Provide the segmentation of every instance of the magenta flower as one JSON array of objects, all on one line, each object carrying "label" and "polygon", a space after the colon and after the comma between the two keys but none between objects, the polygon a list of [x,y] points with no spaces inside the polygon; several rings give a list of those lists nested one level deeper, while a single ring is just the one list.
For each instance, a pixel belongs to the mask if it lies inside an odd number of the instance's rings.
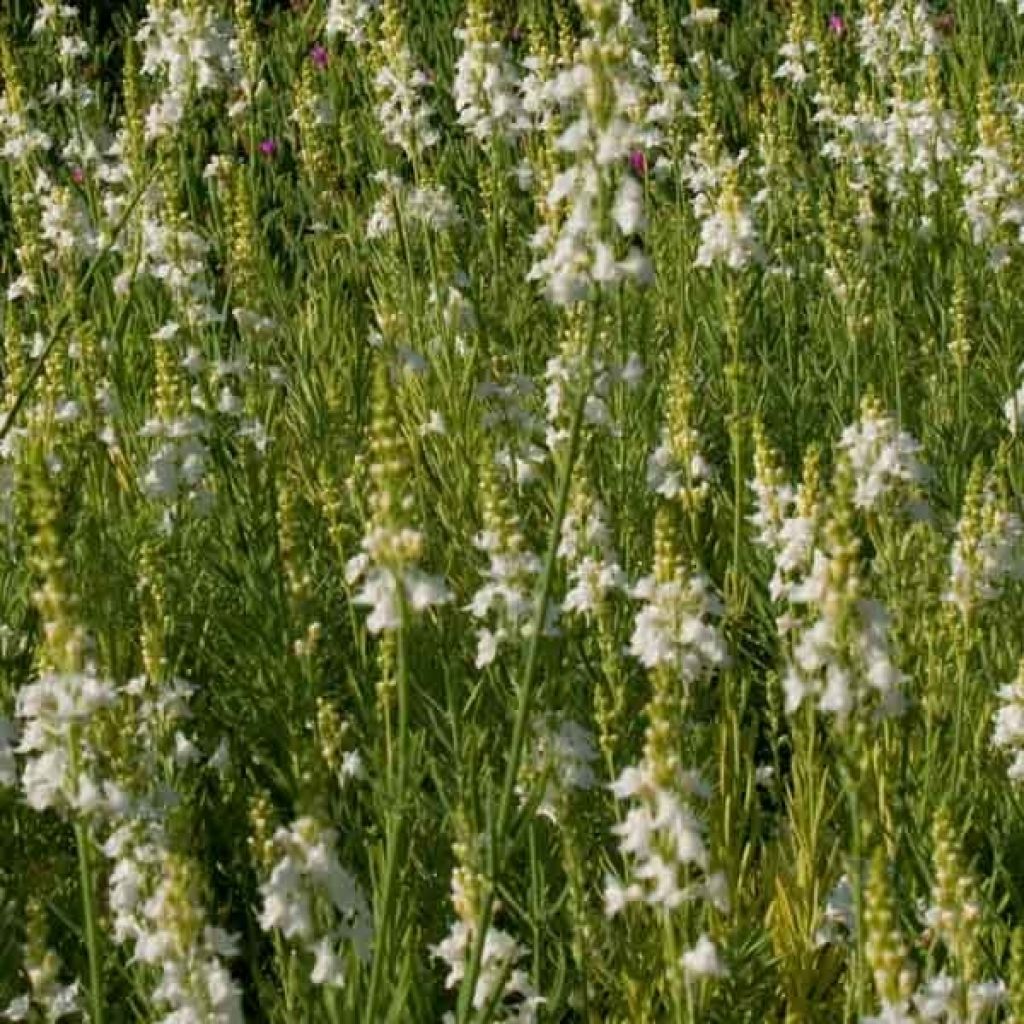
[{"label": "magenta flower", "polygon": [[279,147],[277,140],[273,138],[266,138],[261,141],[258,147],[261,154],[268,158],[272,158],[277,154]]},{"label": "magenta flower", "polygon": [[310,59],[316,68],[323,71],[327,66],[329,62],[329,52],[325,46],[318,42],[311,47],[310,55]]},{"label": "magenta flower", "polygon": [[846,24],[844,19],[839,13],[831,13],[828,18],[827,25],[830,32],[837,36],[842,36],[846,30]]},{"label": "magenta flower", "polygon": [[639,177],[643,178],[646,177],[648,168],[646,155],[642,150],[634,149],[629,153],[629,164],[634,173]]}]

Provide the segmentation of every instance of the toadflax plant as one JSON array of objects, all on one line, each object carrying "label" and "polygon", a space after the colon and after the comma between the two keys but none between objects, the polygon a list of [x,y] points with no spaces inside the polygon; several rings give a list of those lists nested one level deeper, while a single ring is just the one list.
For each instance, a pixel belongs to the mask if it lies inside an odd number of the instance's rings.
[{"label": "toadflax plant", "polygon": [[378,0],[155,0],[113,5],[7,3],[0,39],[0,1021],[108,1024],[619,1022],[690,1024],[1005,1024],[1024,1020],[1024,799],[1022,293],[1024,9],[1016,0],[865,0],[713,5],[705,0],[453,0],[445,5]]}]

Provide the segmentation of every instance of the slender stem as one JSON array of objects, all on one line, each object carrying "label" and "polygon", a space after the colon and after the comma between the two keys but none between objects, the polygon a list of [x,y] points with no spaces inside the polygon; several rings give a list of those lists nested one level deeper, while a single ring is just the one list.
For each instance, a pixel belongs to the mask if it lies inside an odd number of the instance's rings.
[{"label": "slender stem", "polygon": [[397,853],[400,839],[401,823],[401,813],[392,813],[388,821],[386,841],[386,860],[383,886],[380,924],[376,937],[370,982],[366,1002],[366,1019],[369,1024],[376,1024],[376,1006],[386,960],[389,958],[386,942],[389,938],[390,922],[395,896],[398,858]]},{"label": "slender stem", "polygon": [[[376,1021],[376,1006],[386,964],[393,959],[391,937],[396,895],[399,857],[398,852],[402,844],[404,814],[408,784],[410,739],[409,718],[409,681],[405,637],[405,625],[408,620],[406,605],[401,600],[401,624],[396,635],[397,683],[397,755],[391,781],[390,809],[385,840],[386,854],[380,921],[377,937],[366,1004],[366,1020],[371,1024]],[[392,769],[389,749],[389,771]]]},{"label": "slender stem", "polygon": [[89,992],[91,1024],[103,1024],[103,1012],[104,1002],[102,988],[102,968],[94,900],[91,840],[88,829],[82,821],[76,821],[74,828],[78,856],[82,909],[89,968]]},{"label": "slender stem", "polygon": [[[589,386],[589,378],[582,386],[574,409],[569,441],[559,487],[525,660],[518,691],[518,706],[513,729],[512,743],[506,767],[490,852],[492,876],[483,899],[479,924],[466,974],[460,989],[457,1020],[462,1024],[467,1020],[481,964],[484,940],[490,925],[494,907],[496,877],[502,866],[503,848],[533,700],[540,642],[549,606],[563,521],[566,514],[574,467],[581,445],[583,417]],[[592,315],[585,365],[589,368],[596,333],[597,315],[595,310]]]},{"label": "slender stem", "polygon": [[843,767],[843,785],[846,792],[850,819],[852,864],[850,874],[853,889],[855,924],[855,951],[853,985],[854,1008],[859,1019],[865,1011],[864,1001],[865,940],[864,929],[863,838],[861,816],[859,772],[850,770],[856,762],[857,752],[850,757],[850,751],[845,751],[843,760],[850,759]]},{"label": "slender stem", "polygon": [[664,928],[663,941],[664,953],[670,988],[670,996],[672,1004],[672,1019],[675,1024],[686,1024],[687,1015],[684,1008],[687,1002],[684,993],[684,982],[681,976],[680,955],[673,920],[670,912],[666,911],[663,916]]},{"label": "slender stem", "polygon": [[732,407],[731,421],[733,456],[733,527],[732,550],[733,597],[738,601],[741,564],[740,557],[742,537],[745,484],[743,472],[743,403],[739,283],[734,277],[730,281],[727,319],[731,346]]}]

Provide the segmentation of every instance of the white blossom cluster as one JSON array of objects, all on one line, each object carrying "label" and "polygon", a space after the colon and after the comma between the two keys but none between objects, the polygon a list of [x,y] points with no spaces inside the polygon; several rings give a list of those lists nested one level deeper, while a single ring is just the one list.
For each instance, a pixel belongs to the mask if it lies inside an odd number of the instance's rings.
[{"label": "white blossom cluster", "polygon": [[238,48],[231,23],[217,15],[214,5],[201,0],[187,5],[175,4],[165,0],[152,0],[136,37],[142,48],[141,71],[161,83],[162,92],[146,113],[146,136],[153,140],[177,130],[181,125],[195,96],[241,88],[242,76]]},{"label": "white blossom cluster", "polygon": [[40,222],[40,237],[45,246],[46,256],[51,265],[59,266],[69,259],[87,260],[97,253],[100,243],[100,236],[93,222],[83,198],[69,187],[55,183],[46,172],[39,169],[34,185],[35,198],[38,203]]},{"label": "white blossom cluster", "polygon": [[629,593],[643,604],[637,612],[628,651],[648,669],[666,668],[674,672],[688,689],[728,661],[727,648],[715,621],[725,609],[712,589],[710,580],[700,572],[687,576],[678,571],[670,578],[660,579],[655,575],[646,576],[637,582]]},{"label": "white blossom cluster", "polygon": [[90,673],[48,673],[21,688],[16,698],[15,713],[21,724],[17,753],[23,757],[21,784],[25,800],[34,810],[52,809],[62,813],[90,814],[107,812],[122,803],[123,795],[117,785],[99,774],[96,752],[89,739],[88,725],[98,713],[114,705],[119,697],[113,684]]},{"label": "white blossom cluster", "polygon": [[96,155],[95,143],[84,130],[83,112],[95,105],[96,92],[82,73],[82,63],[90,54],[89,44],[81,33],[78,8],[69,4],[45,2],[38,5],[32,27],[32,35],[45,40],[57,59],[61,74],[60,82],[50,82],[42,94],[48,104],[63,104],[76,110],[81,131],[65,143],[62,156],[69,164],[76,161],[83,166],[91,165]]},{"label": "white blossom cluster", "polygon": [[512,143],[527,131],[530,125],[522,103],[518,69],[503,45],[495,36],[486,11],[486,4],[471,5],[466,24],[455,30],[456,39],[462,44],[462,51],[456,63],[453,94],[459,122],[473,138],[486,147],[499,139]]},{"label": "white blossom cluster", "polygon": [[710,132],[702,131],[690,146],[682,167],[682,179],[691,197],[691,206],[699,227],[699,243],[694,265],[703,268],[724,266],[732,270],[740,270],[764,258],[757,228],[748,205],[742,197],[739,186],[739,171],[747,156],[746,150],[742,150],[734,157],[723,151],[720,140]]},{"label": "white blossom cluster", "polygon": [[639,903],[671,911],[689,902],[708,901],[723,910],[728,908],[728,891],[725,876],[712,872],[704,825],[694,802],[711,796],[708,787],[695,773],[675,771],[667,783],[647,759],[627,768],[610,787],[615,798],[629,805],[624,817],[612,830],[618,838],[618,847],[627,865],[626,880],[611,875],[606,879],[604,895],[606,915],[615,916],[631,904]]},{"label": "white blossom cluster", "polygon": [[625,590],[627,581],[614,546],[606,508],[600,500],[587,501],[585,505],[581,502],[567,512],[564,520],[557,554],[567,562],[568,588],[562,603],[563,615],[590,617],[603,608],[611,595]]},{"label": "white blossom cluster", "polygon": [[755,224],[747,206],[743,204],[737,192],[725,188],[719,195],[714,206],[700,224],[700,241],[694,266],[707,268],[722,264],[732,270],[740,270],[763,257]]},{"label": "white blossom cluster", "polygon": [[772,552],[775,559],[775,571],[770,582],[770,592],[774,601],[784,592],[783,574],[791,572],[805,562],[814,533],[814,521],[801,522],[795,515],[797,492],[787,478],[766,475],[755,463],[755,475],[748,483],[754,497],[754,509],[748,518],[755,531],[755,540],[762,547]]},{"label": "white blossom cluster", "polygon": [[379,0],[330,0],[327,10],[326,33],[328,40],[340,35],[352,45],[360,47],[368,43],[368,29],[374,15],[380,6]]},{"label": "white blossom cluster", "polygon": [[374,174],[374,181],[382,187],[382,193],[374,204],[367,221],[366,232],[367,238],[375,240],[391,236],[397,231],[399,215],[405,231],[415,226],[434,233],[440,233],[458,225],[462,218],[454,199],[444,186],[431,183],[411,184],[394,174],[383,170]]},{"label": "white blossom cluster", "polygon": [[153,417],[143,427],[140,433],[142,437],[156,440],[157,446],[151,454],[141,475],[140,485],[145,496],[155,502],[169,506],[185,501],[200,514],[206,514],[213,505],[213,494],[206,481],[210,453],[204,438],[209,428],[205,419],[195,413],[165,421]]},{"label": "white blossom cluster", "polygon": [[[932,89],[915,86],[938,49],[938,34],[923,4],[895,4],[878,18],[879,8],[869,10],[858,23],[857,37],[865,65],[874,71],[879,96],[870,96],[862,90],[851,107],[834,87],[823,86],[813,97],[816,110],[813,120],[825,130],[827,136],[820,152],[828,159],[845,170],[853,190],[866,199],[880,174],[888,199],[897,204],[912,197],[930,197],[941,189],[943,172],[959,160],[958,126],[953,112],[941,104],[941,97]],[[931,230],[929,217],[922,214],[921,231]]]},{"label": "white blossom cluster", "polygon": [[806,483],[796,490],[778,471],[771,472],[768,467],[759,466],[751,485],[755,495],[755,508],[749,519],[757,530],[757,542],[769,551],[773,559],[773,574],[769,582],[769,595],[774,602],[788,601],[811,571],[821,524],[820,510],[815,500],[808,494]]},{"label": "white blossom cluster", "polygon": [[910,194],[913,187],[918,187],[923,197],[930,197],[939,191],[941,183],[939,175],[958,155],[956,118],[951,111],[938,105],[932,97],[927,95],[913,100],[895,96],[889,99],[889,115],[877,123],[877,134],[887,193],[894,200],[903,199]]},{"label": "white blossom cluster", "polygon": [[844,429],[837,446],[847,461],[852,472],[855,486],[854,503],[859,510],[872,511],[890,497],[906,500],[927,478],[926,468],[918,457],[922,447],[910,434],[900,429],[895,419],[885,413],[876,403],[865,401],[859,420]]},{"label": "white blossom cluster", "polygon": [[935,1021],[950,1024],[969,1024],[996,1019],[991,1015],[1005,1003],[1007,995],[1005,983],[1000,980],[977,982],[967,986],[966,997],[968,1016],[964,1017],[960,1010],[961,1003],[960,982],[947,972],[941,972],[924,980],[906,1001],[883,1004],[878,1014],[859,1018],[862,1024],[930,1024]]},{"label": "white blossom cluster", "polygon": [[403,609],[414,614],[421,614],[431,608],[442,606],[452,600],[452,594],[442,577],[426,572],[411,560],[394,558],[395,551],[415,551],[422,547],[422,533],[411,527],[395,529],[378,525],[370,529],[362,541],[362,551],[349,560],[346,566],[346,582],[351,586],[360,585],[360,589],[353,599],[354,603],[370,609],[366,627],[373,633],[397,630],[403,624]]},{"label": "white blossom cluster", "polygon": [[[647,459],[646,478],[648,488],[654,493],[668,500],[683,499],[684,505],[699,504],[707,494],[713,477],[713,468],[701,451],[701,439],[697,430],[690,425],[684,432],[684,436],[672,437],[667,427],[663,427],[658,445],[653,449]],[[679,456],[684,450],[689,457],[682,461]]]},{"label": "white blossom cluster", "polygon": [[531,749],[526,761],[525,779],[518,784],[517,793],[522,801],[535,795],[530,784],[539,784],[540,795],[536,805],[536,813],[555,823],[564,822],[570,797],[574,791],[591,790],[597,782],[594,767],[598,754],[592,732],[574,720],[552,713],[537,715],[532,724]]},{"label": "white blossom cluster", "polygon": [[779,49],[779,56],[783,59],[772,76],[777,79],[789,82],[792,86],[801,87],[811,77],[814,57],[818,48],[813,39],[799,37],[794,31],[795,22],[793,21],[787,40]]},{"label": "white blossom cluster", "polygon": [[[484,936],[478,972],[471,1000],[472,1009],[479,1011],[491,1006],[496,1014],[491,1019],[508,1024],[537,1024],[540,1006],[546,1001],[538,994],[527,973],[518,965],[528,954],[528,950],[506,931],[491,925]],[[467,871],[457,866],[452,877],[452,899],[456,917],[446,937],[431,949],[432,955],[447,965],[445,988],[456,989],[464,981],[479,931],[473,899],[467,893],[464,879]],[[445,1014],[444,1024],[454,1024],[454,1014]]]},{"label": "white blossom cluster", "polygon": [[815,932],[814,940],[816,947],[846,943],[855,934],[856,926],[855,900],[850,877],[844,874],[837,882],[826,900],[826,904],[821,916],[821,922]]},{"label": "white blossom cluster", "polygon": [[50,1024],[73,1017],[82,1019],[81,986],[77,980],[64,984],[59,979],[61,968],[60,957],[51,949],[33,950],[30,943],[25,950],[25,970],[30,990],[13,999],[5,1009],[0,1010],[0,1020],[15,1022],[42,1022]]},{"label": "white blossom cluster", "polygon": [[[204,756],[185,730],[186,721],[191,717],[190,703],[196,688],[185,680],[174,678],[157,681],[143,675],[134,677],[120,689],[121,701],[134,726],[133,786],[129,786],[129,800],[123,809],[134,818],[160,816],[180,800],[167,772],[199,763]],[[212,767],[221,767],[228,754],[224,741],[206,762]]]},{"label": "white blossom cluster", "polygon": [[1006,225],[1015,225],[1018,230],[1018,242],[1024,234],[1024,201],[1016,156],[1006,138],[994,132],[983,136],[971,154],[971,161],[961,174],[964,190],[963,208],[973,242],[988,249],[990,263],[997,268],[1004,266],[1010,261],[1010,250],[1004,230]]},{"label": "white blossom cluster", "polygon": [[275,832],[272,842],[276,860],[267,879],[259,886],[263,902],[259,923],[265,931],[277,931],[290,942],[294,942],[312,958],[311,980],[314,984],[340,987],[345,984],[347,969],[347,951],[352,950],[362,961],[369,957],[373,934],[372,917],[367,899],[355,877],[341,865],[337,855],[335,830],[325,827],[314,818],[306,816]]},{"label": "white blossom cluster", "polygon": [[648,257],[633,240],[645,230],[643,186],[629,168],[630,153],[642,148],[646,137],[643,125],[647,62],[632,59],[646,44],[646,32],[628,0],[619,6],[608,0],[591,0],[583,6],[587,33],[578,50],[574,64],[559,71],[552,87],[559,105],[559,121],[567,125],[555,141],[555,148],[569,163],[555,175],[545,198],[546,209],[554,212],[533,236],[532,245],[539,254],[527,277],[542,283],[550,301],[566,307],[591,297],[595,290],[627,281],[647,284],[653,273]]},{"label": "white blossom cluster", "polygon": [[657,61],[650,70],[650,86],[651,100],[645,115],[646,147],[642,154],[644,170],[653,156],[652,172],[655,178],[662,179],[670,174],[677,160],[682,119],[693,115],[693,107],[681,85],[679,68],[673,63]]},{"label": "white blossom cluster", "polygon": [[991,484],[986,482],[980,496],[980,507],[970,510],[959,520],[950,557],[950,573],[949,588],[945,596],[964,615],[996,599],[1008,581],[1021,578],[1024,567],[1021,555],[1021,542],[1024,537],[1024,527],[1019,516],[1010,510]]},{"label": "white blossom cluster", "polygon": [[[556,89],[556,78],[561,62],[548,53],[526,54],[522,62],[523,71],[519,86],[522,108],[534,132],[550,135],[555,131],[559,122],[559,104]],[[533,170],[527,161],[521,171],[524,188],[533,175]]]},{"label": "white blossom cluster", "polygon": [[1009,778],[1016,783],[1024,780],[1024,665],[1014,681],[1000,687],[998,694],[1000,705],[994,716],[993,746],[1012,759],[1008,772]]},{"label": "white blossom cluster", "polygon": [[[795,712],[807,698],[815,700],[817,708],[845,722],[854,709],[873,696],[881,715],[901,712],[903,676],[894,663],[889,640],[889,616],[883,604],[869,595],[858,562],[858,544],[832,520],[826,521],[819,498],[808,492],[807,481],[796,492],[767,461],[759,456],[753,487],[757,501],[751,518],[758,530],[758,541],[771,553],[775,565],[769,588],[771,598],[785,607],[776,624],[788,652],[782,683],[787,714]],[[902,481],[907,473],[873,472],[879,455],[878,446],[856,431],[847,435],[842,460],[850,449],[860,450],[857,471],[845,464],[840,468],[853,476],[851,501],[890,493],[890,480]],[[893,430],[881,431],[891,440]]]},{"label": "white blossom cluster", "polygon": [[37,154],[45,153],[53,144],[52,138],[37,126],[34,119],[35,107],[34,101],[26,101],[16,106],[9,91],[5,91],[0,97],[0,154],[5,160],[17,163],[27,161]]},{"label": "white blossom cluster", "polygon": [[831,550],[816,546],[809,573],[788,589],[788,600],[796,613],[783,615],[779,620],[779,631],[790,644],[791,656],[782,682],[787,713],[794,713],[807,698],[815,699],[818,709],[845,722],[857,706],[874,694],[881,714],[897,714],[903,709],[902,686],[904,678],[893,662],[889,639],[889,616],[882,602],[867,596],[855,596],[861,588],[845,552]]},{"label": "white blossom cluster", "polygon": [[479,382],[475,392],[477,399],[487,404],[482,419],[485,428],[499,436],[495,457],[496,464],[503,468],[519,486],[533,483],[541,478],[541,470],[549,461],[549,451],[543,442],[550,426],[536,410],[535,404],[538,391],[537,382],[527,374],[513,373]]},{"label": "white blossom cluster", "polygon": [[[482,571],[483,581],[474,593],[468,608],[474,619],[490,624],[478,626],[476,668],[484,668],[494,662],[503,646],[520,638],[528,638],[532,627],[536,602],[536,581],[541,569],[541,560],[535,552],[523,546],[517,534],[514,539],[497,529],[484,529],[474,539],[475,547],[487,556],[489,565]],[[553,628],[557,610],[552,604],[547,628]]]},{"label": "white blossom cluster", "polygon": [[895,76],[908,78],[926,71],[927,60],[937,52],[941,43],[941,38],[928,5],[923,0],[897,1],[886,5],[869,5],[862,17],[857,21],[856,43],[862,66],[870,70],[883,82]]},{"label": "white blossom cluster", "polygon": [[426,95],[432,84],[432,79],[417,63],[407,42],[395,11],[387,6],[381,32],[379,58],[373,80],[377,102],[377,120],[386,141],[403,152],[415,164],[423,154],[438,143],[440,135],[434,121],[434,114]]},{"label": "white blossom cluster", "polygon": [[619,436],[619,427],[615,422],[609,404],[609,397],[614,386],[621,383],[631,390],[638,385],[644,372],[642,363],[635,352],[621,365],[608,365],[600,355],[593,355],[588,363],[585,353],[568,351],[563,345],[563,353],[549,358],[545,370],[545,409],[547,424],[545,441],[550,453],[563,448],[569,439],[574,397],[578,397],[580,388],[586,386],[587,391],[584,403],[583,416],[584,426]]},{"label": "white blossom cluster", "polygon": [[[196,229],[183,218],[174,224],[162,217],[155,197],[140,204],[141,218],[138,226],[141,235],[136,251],[138,264],[124,270],[115,287],[124,292],[140,277],[149,277],[163,284],[186,325],[193,329],[218,323],[223,319],[214,304],[215,298],[208,274],[207,259],[210,249],[209,244]],[[132,240],[132,231],[125,236],[123,250],[127,251]]]},{"label": "white blossom cluster", "polygon": [[161,1014],[154,1024],[180,1024],[188,1020],[210,1024],[241,1024],[243,1017],[240,989],[223,963],[238,954],[237,939],[219,927],[209,924],[196,887],[183,860],[170,851],[162,825],[141,819],[118,826],[102,847],[110,862],[109,893],[112,933],[116,942],[129,948],[133,959],[155,971],[155,984],[149,996]]}]

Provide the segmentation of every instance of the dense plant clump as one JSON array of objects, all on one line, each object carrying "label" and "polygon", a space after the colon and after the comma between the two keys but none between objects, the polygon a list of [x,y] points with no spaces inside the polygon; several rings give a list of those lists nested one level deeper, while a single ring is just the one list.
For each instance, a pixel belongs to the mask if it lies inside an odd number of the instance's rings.
[{"label": "dense plant clump", "polygon": [[1024,1],[873,0],[711,4],[697,0],[301,0],[158,0],[110,6],[7,3],[0,49],[0,1021],[192,1024],[346,1022],[780,1024],[1024,1024],[1024,339]]}]

